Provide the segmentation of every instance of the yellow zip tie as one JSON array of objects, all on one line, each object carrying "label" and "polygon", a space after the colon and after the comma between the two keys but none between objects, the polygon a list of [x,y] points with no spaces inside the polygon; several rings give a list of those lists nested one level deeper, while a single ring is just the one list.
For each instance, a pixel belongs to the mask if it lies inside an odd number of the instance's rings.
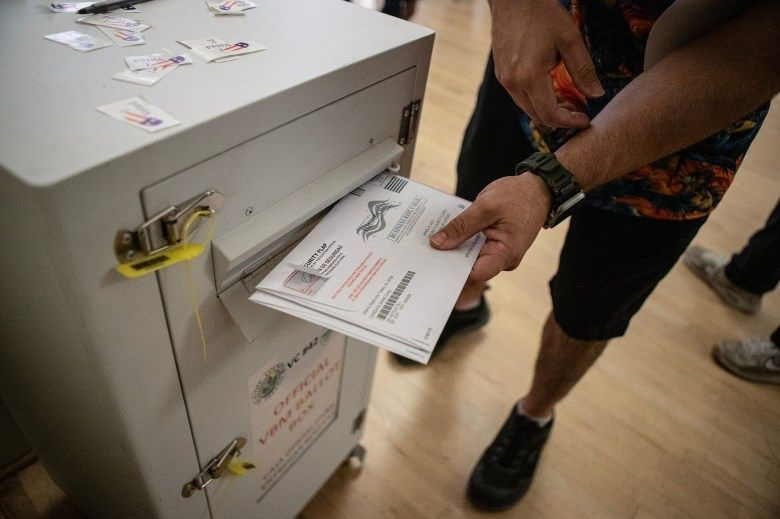
[{"label": "yellow zip tie", "polygon": [[[198,328],[202,345],[205,364],[207,361],[207,348],[204,331],[197,298],[191,267],[191,259],[196,256],[190,256],[184,261],[186,281],[188,289],[191,304]],[[211,241],[215,227],[215,223],[216,219],[214,210],[210,209],[206,209],[195,212],[188,217],[182,228],[182,249],[186,251],[190,249],[189,238],[190,227],[199,217],[208,217],[212,218],[212,222],[206,237],[202,244],[192,244],[192,246],[198,245],[200,248],[205,249],[205,245]]]},{"label": "yellow zip tie", "polygon": [[256,467],[254,464],[246,460],[244,460],[236,456],[228,465],[228,469],[234,474],[238,476],[243,476],[247,474],[249,470],[255,469]]},{"label": "yellow zip tie", "polygon": [[140,277],[183,261],[187,261],[200,255],[205,251],[205,245],[211,240],[214,230],[214,220],[206,238],[203,243],[189,243],[189,236],[190,228],[198,217],[210,217],[215,213],[211,208],[195,212],[189,216],[182,229],[184,235],[181,243],[175,246],[166,248],[154,254],[149,255],[128,263],[119,264],[116,269],[120,274],[131,279]]}]

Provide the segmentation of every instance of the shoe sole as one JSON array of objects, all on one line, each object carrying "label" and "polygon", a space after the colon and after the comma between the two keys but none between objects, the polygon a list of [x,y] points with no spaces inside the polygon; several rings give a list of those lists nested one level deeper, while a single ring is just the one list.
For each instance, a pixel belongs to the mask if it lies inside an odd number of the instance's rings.
[{"label": "shoe sole", "polygon": [[714,361],[721,367],[732,374],[744,380],[754,382],[767,384],[780,385],[780,378],[769,376],[763,377],[759,375],[749,374],[742,372],[736,367],[732,365],[720,355],[717,345],[711,349],[711,355]]},{"label": "shoe sole", "polygon": [[530,488],[530,483],[522,492],[522,494],[515,500],[507,504],[497,505],[487,503],[483,500],[473,495],[470,489],[467,490],[467,497],[472,506],[478,510],[489,512],[500,512],[508,510],[512,508],[520,502],[526,494]]}]

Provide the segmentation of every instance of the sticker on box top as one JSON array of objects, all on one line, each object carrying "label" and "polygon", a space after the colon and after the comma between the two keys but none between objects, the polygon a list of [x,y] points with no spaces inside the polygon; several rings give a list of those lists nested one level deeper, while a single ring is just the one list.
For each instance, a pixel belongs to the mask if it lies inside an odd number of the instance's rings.
[{"label": "sticker on box top", "polygon": [[172,54],[155,54],[148,56],[140,56],[125,58],[129,68],[112,76],[114,79],[148,86],[152,85],[183,64],[187,64],[192,63],[192,58],[186,54],[170,55]]},{"label": "sticker on box top", "polygon": [[159,108],[150,104],[140,96],[95,108],[99,111],[111,117],[142,129],[149,132],[154,132],[180,124],[180,122]]},{"label": "sticker on box top", "polygon": [[113,74],[112,78],[118,80],[146,86],[152,86],[169,73],[174,69],[161,69],[155,70],[149,69],[134,71],[127,69],[126,70]]},{"label": "sticker on box top", "polygon": [[210,10],[216,14],[239,15],[244,15],[243,11],[256,7],[256,4],[248,0],[205,0]]},{"label": "sticker on box top", "polygon": [[192,59],[188,54],[182,53],[180,54],[156,54],[145,56],[134,56],[125,58],[125,62],[130,70],[135,71],[146,69],[159,70],[173,69],[180,65],[193,63]]},{"label": "sticker on box top", "polygon": [[44,36],[44,38],[70,47],[81,52],[86,52],[113,45],[113,43],[92,36],[87,34],[76,31],[69,31],[61,33],[53,34]]},{"label": "sticker on box top", "polygon": [[123,47],[146,44],[146,42],[142,35],[138,32],[128,31],[124,29],[117,29],[109,27],[99,26],[97,27],[116,44]]},{"label": "sticker on box top", "polygon": [[240,55],[259,51],[266,50],[265,46],[251,40],[228,42],[215,38],[201,38],[203,39],[182,40],[178,42],[190,48],[200,57],[208,62],[230,56]]},{"label": "sticker on box top", "polygon": [[228,57],[218,58],[211,61],[213,63],[221,63],[238,60],[240,59],[240,56],[226,56]]},{"label": "sticker on box top", "polygon": [[119,29],[135,32],[141,32],[149,28],[150,25],[145,24],[138,20],[120,17],[105,13],[103,14],[97,14],[78,19],[78,22],[92,25],[109,27]]}]

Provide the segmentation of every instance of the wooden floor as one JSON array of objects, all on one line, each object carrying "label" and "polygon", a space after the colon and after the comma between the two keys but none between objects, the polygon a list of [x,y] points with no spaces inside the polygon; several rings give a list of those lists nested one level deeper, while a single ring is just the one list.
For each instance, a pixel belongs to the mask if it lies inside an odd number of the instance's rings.
[{"label": "wooden floor", "polygon": [[[679,263],[647,302],[624,338],[616,341],[558,409],[556,423],[531,491],[516,508],[499,516],[565,518],[780,517],[780,387],[750,384],[725,373],[712,362],[709,349],[716,340],[731,336],[768,335],[780,322],[780,289],[765,299],[762,312],[748,317],[726,307]],[[304,510],[305,519],[388,517],[452,518],[480,516],[468,503],[463,492],[472,467],[503,422],[513,402],[527,389],[544,318],[551,306],[546,282],[555,270],[565,228],[543,232],[519,268],[496,278],[488,295],[494,317],[484,330],[454,341],[441,358],[424,368],[401,368],[381,354],[376,375],[364,442],[368,453],[361,473],[341,468]],[[454,189],[456,160],[464,127],[470,115],[489,49],[489,12],[483,0],[420,0],[414,21],[435,29],[437,35],[412,176],[449,192]],[[696,238],[696,243],[727,252],[739,249],[750,234],[760,227],[780,196],[780,105],[775,107],[725,200]]]},{"label": "wooden floor", "polygon": [[[766,297],[760,314],[748,317],[726,307],[700,282],[678,264],[647,302],[624,338],[614,341],[597,364],[557,410],[556,424],[531,491],[515,509],[497,516],[567,518],[780,517],[780,387],[752,384],[735,378],[714,365],[709,356],[711,345],[720,338],[768,334],[780,323],[780,290]],[[504,420],[513,402],[528,386],[543,320],[550,308],[547,281],[554,272],[565,227],[542,233],[518,270],[497,277],[489,294],[494,319],[482,331],[454,340],[444,355],[425,368],[402,368],[380,354],[363,443],[368,453],[361,471],[344,465],[303,510],[302,518],[451,518],[480,516],[465,500],[464,487],[474,463]],[[457,152],[481,77],[489,43],[489,14],[484,0],[420,0],[414,21],[435,29],[437,37],[412,176],[449,192],[454,187]],[[754,230],[760,227],[780,195],[780,107],[776,105],[727,196],[696,239],[696,243],[726,252],[737,250]],[[38,463],[16,478],[39,512],[52,517],[67,517],[62,500]]]}]

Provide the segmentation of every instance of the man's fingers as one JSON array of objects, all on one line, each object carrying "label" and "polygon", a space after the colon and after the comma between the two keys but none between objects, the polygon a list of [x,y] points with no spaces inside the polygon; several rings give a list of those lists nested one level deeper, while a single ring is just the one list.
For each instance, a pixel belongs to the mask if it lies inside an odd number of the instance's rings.
[{"label": "man's fingers", "polygon": [[515,92],[509,92],[515,102],[531,119],[535,121],[539,121],[539,117],[534,108],[530,98],[526,95],[524,90],[519,90]]},{"label": "man's fingers", "polygon": [[484,283],[496,276],[504,270],[503,265],[503,260],[501,257],[489,254],[483,254],[478,257],[473,266],[469,278],[469,282],[475,284]]},{"label": "man's fingers", "polygon": [[477,283],[483,283],[491,279],[496,276],[501,272],[507,270],[513,270],[516,266],[516,262],[510,255],[504,244],[500,241],[489,239],[482,248],[469,276],[470,282]]},{"label": "man's fingers", "polygon": [[605,92],[597,76],[596,71],[589,53],[578,32],[577,36],[572,38],[571,42],[559,49],[560,54],[568,72],[577,88],[586,95],[591,98],[597,98],[603,96]]},{"label": "man's fingers", "polygon": [[431,236],[430,241],[432,246],[438,249],[448,250],[456,248],[479,232],[488,227],[494,222],[487,211],[483,208],[481,203],[477,200],[470,206],[457,216],[451,220],[448,224],[436,233]]},{"label": "man's fingers", "polygon": [[553,82],[552,78],[549,74],[545,74],[544,78],[536,82],[529,88],[527,92],[541,123],[554,127],[576,128],[580,129],[588,127],[590,122],[586,115],[580,112],[575,112],[562,107],[558,105],[553,86]]}]

